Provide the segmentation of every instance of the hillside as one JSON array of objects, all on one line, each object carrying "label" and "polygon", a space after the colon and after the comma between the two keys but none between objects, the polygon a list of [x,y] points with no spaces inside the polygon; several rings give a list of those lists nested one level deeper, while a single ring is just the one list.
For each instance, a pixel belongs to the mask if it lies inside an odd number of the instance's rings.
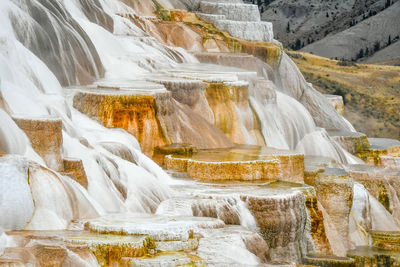
[{"label": "hillside", "polygon": [[395,42],[397,43],[392,44],[377,52],[366,60],[365,62],[368,63],[380,64],[393,65],[400,66],[400,42]]},{"label": "hillside", "polygon": [[258,2],[263,20],[273,22],[275,33],[275,37],[283,43],[285,47],[295,47],[297,39],[302,44],[306,45],[311,42],[317,41],[324,38],[328,34],[340,32],[363,20],[381,12],[387,5],[388,0],[363,0],[357,1],[353,0],[345,1],[336,0],[330,1],[306,0],[266,0],[256,1],[252,0],[246,2]]},{"label": "hillside", "polygon": [[289,52],[292,58],[305,76],[307,80],[313,84],[321,93],[342,95],[345,103],[345,116],[355,127],[358,131],[366,133],[369,136],[380,136],[400,139],[400,67],[396,66],[387,66],[349,63],[328,59],[306,53],[298,52]]},{"label": "hillside", "polygon": [[[321,40],[306,46],[300,50],[307,52],[311,52],[318,55],[331,58],[335,58],[349,60],[356,60],[363,57],[371,55],[395,41],[400,37],[400,2],[399,1],[375,16],[369,18],[346,30],[339,33],[328,36]],[[395,54],[399,55],[400,50],[397,50]]]},{"label": "hillside", "polygon": [[[398,0],[376,0],[342,1],[336,0],[328,1],[306,0],[248,0],[244,2],[259,4],[262,20],[273,22],[275,37],[287,48],[295,50],[299,49],[326,57],[350,60],[358,60],[365,61],[376,52],[397,41],[400,29],[399,24],[400,12]],[[384,53],[392,57],[400,54],[399,50],[396,46]],[[381,59],[374,59],[371,61],[381,61]]]}]

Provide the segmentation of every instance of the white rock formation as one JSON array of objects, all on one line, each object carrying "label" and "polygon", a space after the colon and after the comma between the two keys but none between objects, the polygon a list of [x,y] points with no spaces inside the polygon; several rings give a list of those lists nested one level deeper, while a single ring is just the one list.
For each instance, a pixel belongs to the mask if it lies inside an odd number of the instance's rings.
[{"label": "white rock formation", "polygon": [[214,2],[202,1],[200,4],[200,11],[203,13],[225,15],[227,19],[231,20],[244,21],[260,21],[260,14],[257,5],[246,4],[234,3],[228,3]]},{"label": "white rock formation", "polygon": [[272,23],[268,22],[261,22],[260,15],[257,5],[245,4],[241,0],[229,1],[226,0],[222,1],[215,1],[201,1],[200,3],[198,16],[202,19],[210,23],[213,23],[218,29],[229,32],[234,37],[235,37],[251,41],[264,41],[269,42],[273,40],[273,30]]},{"label": "white rock formation", "polygon": [[23,229],[27,223],[31,220],[34,210],[34,204],[28,181],[28,169],[29,163],[25,158],[18,156],[5,156],[0,158],[0,227],[6,230],[17,229]]},{"label": "white rock formation", "polygon": [[214,24],[218,29],[229,32],[232,36],[240,38],[251,41],[265,41],[269,42],[273,40],[273,34],[272,23],[266,22],[249,22],[226,20],[219,20]]}]

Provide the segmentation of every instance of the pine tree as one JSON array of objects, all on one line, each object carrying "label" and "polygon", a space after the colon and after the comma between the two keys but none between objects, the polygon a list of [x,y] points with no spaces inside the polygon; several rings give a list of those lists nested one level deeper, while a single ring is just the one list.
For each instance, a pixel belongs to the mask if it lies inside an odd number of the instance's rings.
[{"label": "pine tree", "polygon": [[390,45],[392,43],[391,36],[392,35],[389,35],[388,40],[388,45]]},{"label": "pine tree", "polygon": [[295,44],[294,48],[295,50],[299,50],[301,47],[301,41],[298,39],[297,38]]},{"label": "pine tree", "polygon": [[286,28],[286,32],[289,33],[290,31],[290,25],[289,21]]},{"label": "pine tree", "polygon": [[357,55],[357,59],[363,58],[364,56],[364,50],[362,49],[360,49],[359,53]]},{"label": "pine tree", "polygon": [[378,52],[376,51],[380,50],[380,44],[377,40],[374,45],[374,52]]}]

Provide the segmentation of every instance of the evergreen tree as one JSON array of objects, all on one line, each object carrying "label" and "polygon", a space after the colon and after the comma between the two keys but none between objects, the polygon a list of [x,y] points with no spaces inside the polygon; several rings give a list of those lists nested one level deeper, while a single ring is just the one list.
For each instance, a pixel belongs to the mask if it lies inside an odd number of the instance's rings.
[{"label": "evergreen tree", "polygon": [[364,56],[364,50],[362,49],[360,49],[359,53],[357,55],[357,59],[363,58]]},{"label": "evergreen tree", "polygon": [[298,38],[295,43],[294,49],[297,50],[299,50],[301,47],[301,42]]},{"label": "evergreen tree", "polygon": [[289,21],[286,28],[286,32],[289,33],[290,31],[290,25]]},{"label": "evergreen tree", "polygon": [[391,36],[392,35],[389,35],[388,40],[388,45],[390,45],[392,43]]},{"label": "evergreen tree", "polygon": [[380,44],[377,40],[374,45],[374,52],[378,52],[376,51],[380,50]]}]

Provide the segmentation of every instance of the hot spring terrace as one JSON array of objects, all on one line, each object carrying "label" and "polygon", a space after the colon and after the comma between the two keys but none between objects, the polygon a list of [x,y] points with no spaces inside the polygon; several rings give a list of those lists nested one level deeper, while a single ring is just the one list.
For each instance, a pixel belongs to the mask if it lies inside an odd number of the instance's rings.
[{"label": "hot spring terrace", "polygon": [[[157,7],[159,18],[120,11],[115,16],[125,23],[132,22],[144,32],[139,35],[122,27],[107,37],[139,42],[142,47],[149,45],[156,56],[147,58],[146,49],[136,55],[118,53],[118,63],[131,60],[150,69],[151,73],[139,73],[128,79],[102,79],[86,86],[72,86],[61,89],[68,108],[55,109],[57,115],[35,116],[24,114],[14,114],[11,121],[27,135],[33,149],[44,161],[40,164],[21,156],[9,155],[0,150],[0,173],[13,173],[0,179],[7,181],[12,191],[0,187],[0,191],[12,205],[5,206],[0,203],[0,212],[16,218],[11,222],[4,215],[0,222],[13,231],[6,231],[8,245],[2,252],[5,235],[0,235],[0,266],[288,266],[305,264],[313,266],[400,266],[400,201],[400,141],[369,137],[356,131],[342,118],[344,105],[342,97],[330,95],[322,96],[307,82],[273,36],[272,23],[261,22],[257,6],[239,1],[199,1],[197,13]],[[186,49],[200,62],[178,63],[186,60],[174,46]],[[176,60],[156,67],[163,60],[155,59],[160,55]],[[157,4],[140,1],[144,7]],[[6,106],[0,97],[0,107]],[[98,18],[107,22],[107,16]]]}]

